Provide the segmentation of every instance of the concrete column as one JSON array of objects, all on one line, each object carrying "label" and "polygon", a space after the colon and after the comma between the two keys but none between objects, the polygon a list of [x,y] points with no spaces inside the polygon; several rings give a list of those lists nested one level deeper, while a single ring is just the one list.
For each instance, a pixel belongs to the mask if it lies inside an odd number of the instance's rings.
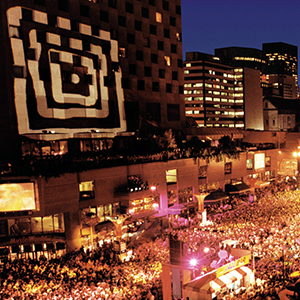
[{"label": "concrete column", "polygon": [[72,252],[70,251],[78,250],[81,246],[81,239],[80,232],[81,224],[78,211],[70,211],[72,212],[68,212],[64,213],[65,230],[66,240],[66,248],[67,252]]}]

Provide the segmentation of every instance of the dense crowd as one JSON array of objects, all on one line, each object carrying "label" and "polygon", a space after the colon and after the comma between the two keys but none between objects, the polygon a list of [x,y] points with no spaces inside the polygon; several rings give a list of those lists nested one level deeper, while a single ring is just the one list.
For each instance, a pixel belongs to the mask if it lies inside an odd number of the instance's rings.
[{"label": "dense crowd", "polygon": [[235,240],[234,247],[250,250],[255,255],[255,284],[246,290],[240,290],[239,294],[226,292],[217,295],[217,299],[279,299],[278,294],[291,279],[288,274],[300,269],[300,224],[299,220],[300,204],[300,192],[273,185],[257,193],[257,199],[251,204],[246,197],[233,196],[230,203],[224,203],[220,208],[210,208],[208,216],[208,221],[206,225],[201,224],[198,218],[183,222],[181,226],[170,227],[154,240],[148,240],[135,245],[132,249],[132,254],[128,260],[121,261],[112,244],[106,243],[91,252],[83,249],[58,257],[47,260],[40,258],[39,260],[27,259],[4,260],[1,266],[0,289],[0,299],[7,299],[121,299],[129,300],[140,299],[147,299],[151,300],[162,299],[162,284],[161,279],[162,269],[161,262],[169,262],[168,237],[174,236],[183,241],[192,249],[196,247],[209,246],[220,249],[225,240]]},{"label": "dense crowd", "polygon": [[167,257],[167,253],[162,253],[162,249],[167,249],[161,239],[150,247],[147,243],[138,246],[130,260],[121,262],[111,243],[106,243],[92,252],[81,249],[75,252],[69,253],[64,256],[50,260],[44,259],[35,260],[27,259],[16,259],[12,261],[5,261],[1,270],[0,287],[0,299],[96,299],[152,299],[162,299],[160,278],[161,268],[160,264],[157,260],[158,251],[163,256]]}]

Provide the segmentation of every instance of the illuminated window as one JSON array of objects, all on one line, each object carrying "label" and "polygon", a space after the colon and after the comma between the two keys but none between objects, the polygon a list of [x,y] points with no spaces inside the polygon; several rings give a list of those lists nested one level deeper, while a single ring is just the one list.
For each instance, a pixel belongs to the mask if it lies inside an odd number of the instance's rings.
[{"label": "illuminated window", "polygon": [[193,87],[202,87],[203,85],[203,83],[197,83],[193,84]]},{"label": "illuminated window", "polygon": [[231,174],[232,172],[232,163],[230,162],[226,163],[224,165],[224,173],[227,174]]},{"label": "illuminated window", "polygon": [[253,159],[247,159],[246,164],[247,171],[248,170],[253,169]]},{"label": "illuminated window", "polygon": [[166,180],[167,184],[173,184],[177,183],[177,170],[175,169],[171,169],[173,170],[167,170],[166,173]]},{"label": "illuminated window", "polygon": [[167,66],[171,66],[171,60],[169,56],[164,56],[165,62],[165,63]]},{"label": "illuminated window", "polygon": [[156,12],[156,22],[162,23],[162,14],[158,12]]},{"label": "illuminated window", "polygon": [[184,74],[189,74],[189,70],[184,70]]},{"label": "illuminated window", "polygon": [[126,49],[124,48],[119,48],[119,57],[126,58]]},{"label": "illuminated window", "polygon": [[94,190],[94,181],[84,181],[86,182],[82,182],[79,184],[80,200],[94,199],[93,198],[95,197]]}]

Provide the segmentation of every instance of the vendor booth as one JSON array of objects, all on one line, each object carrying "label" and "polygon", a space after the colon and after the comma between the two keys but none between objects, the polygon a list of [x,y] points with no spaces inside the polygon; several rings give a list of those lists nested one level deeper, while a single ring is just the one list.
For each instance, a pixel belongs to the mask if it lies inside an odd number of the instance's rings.
[{"label": "vendor booth", "polygon": [[239,267],[239,268],[232,270],[225,274],[218,277],[217,278],[218,274],[217,270],[198,277],[191,281],[183,285],[183,293],[184,299],[188,298],[195,300],[210,300],[216,297],[217,293],[220,292],[230,291],[231,292],[239,290],[241,288],[247,288],[249,285],[254,283],[254,274],[251,268],[244,266]]}]

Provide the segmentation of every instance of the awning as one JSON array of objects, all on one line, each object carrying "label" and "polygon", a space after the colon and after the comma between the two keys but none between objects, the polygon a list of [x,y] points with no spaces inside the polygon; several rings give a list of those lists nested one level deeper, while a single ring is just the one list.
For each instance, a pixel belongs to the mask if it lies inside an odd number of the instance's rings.
[{"label": "awning", "polygon": [[168,214],[171,215],[181,214],[181,213],[185,208],[186,210],[186,206],[184,204],[180,204],[176,203],[174,204],[168,208]]},{"label": "awning", "polygon": [[219,203],[221,202],[221,200],[227,199],[229,198],[227,194],[225,193],[220,189],[213,191],[204,198],[204,205],[207,205]]},{"label": "awning", "polygon": [[226,184],[225,187],[225,192],[231,194],[237,194],[244,193],[248,191],[250,191],[250,186],[246,184],[243,182],[237,182],[239,183],[231,184]]},{"label": "awning", "polygon": [[251,269],[248,267],[242,266],[223,275],[215,279],[211,282],[211,288],[215,291],[217,291],[236,281],[241,279],[246,276],[253,273]]},{"label": "awning", "polygon": [[254,188],[260,188],[268,186],[270,183],[270,182],[259,181],[259,180],[255,182]]},{"label": "awning", "polygon": [[251,269],[251,268],[243,266],[242,266],[223,275],[217,278],[215,277],[217,273],[213,272],[209,273],[202,276],[200,276],[189,282],[183,285],[184,289],[196,291],[200,292],[200,289],[207,289],[207,291],[210,287],[212,293],[220,290],[224,288],[228,285],[238,280],[240,280],[246,276],[253,273]]}]

